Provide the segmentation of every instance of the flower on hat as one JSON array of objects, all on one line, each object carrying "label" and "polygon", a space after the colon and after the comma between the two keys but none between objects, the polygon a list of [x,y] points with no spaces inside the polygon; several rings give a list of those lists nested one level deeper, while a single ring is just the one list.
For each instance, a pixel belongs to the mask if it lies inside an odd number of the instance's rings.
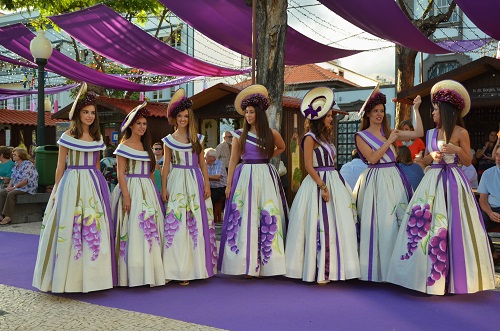
[{"label": "flower on hat", "polygon": [[[133,115],[133,119],[131,120],[132,122],[135,118],[139,118],[143,117],[146,118],[150,116],[150,112],[145,108],[141,108]],[[122,123],[120,127],[123,128],[126,123],[129,119],[127,116]],[[124,130],[125,129],[121,130],[124,131]]]},{"label": "flower on hat", "polygon": [[176,117],[178,113],[186,109],[190,109],[192,106],[192,102],[189,98],[185,97],[183,97],[171,105],[171,109],[172,109],[170,112],[169,117],[174,118]]},{"label": "flower on hat", "polygon": [[98,96],[95,92],[91,91],[82,94],[79,98],[76,105],[75,110],[78,111],[89,105],[95,105],[95,104],[97,100]]},{"label": "flower on hat", "polygon": [[458,94],[455,90],[447,89],[443,89],[436,91],[432,96],[432,102],[435,103],[442,102],[446,102],[451,104],[455,106],[459,111],[463,110],[465,106],[465,102],[459,93]]},{"label": "flower on hat", "polygon": [[386,95],[380,92],[377,92],[369,99],[366,105],[365,110],[369,111],[373,109],[376,105],[381,104],[385,105],[386,103]]},{"label": "flower on hat", "polygon": [[259,93],[250,95],[243,100],[242,100],[241,104],[241,108],[244,110],[248,106],[257,106],[264,110],[265,112],[270,105],[269,101],[265,95]]}]

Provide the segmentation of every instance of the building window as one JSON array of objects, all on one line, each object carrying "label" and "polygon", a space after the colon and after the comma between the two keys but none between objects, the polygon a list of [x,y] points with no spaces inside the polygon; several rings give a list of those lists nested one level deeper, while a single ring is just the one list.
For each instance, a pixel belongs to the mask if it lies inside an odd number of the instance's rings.
[{"label": "building window", "polygon": [[[435,8],[436,14],[443,14],[447,12],[450,5],[451,0],[436,0],[435,3]],[[454,10],[448,22],[444,22],[447,23],[457,23],[461,20],[460,19],[458,12],[458,5]]]},{"label": "building window", "polygon": [[427,80],[429,80],[436,77],[455,69],[459,67],[460,63],[457,61],[449,61],[447,62],[438,62],[431,66],[429,70],[428,71],[428,76]]},{"label": "building window", "polygon": [[0,109],[7,109],[7,100],[1,100],[0,103]]},{"label": "building window", "polygon": [[343,165],[351,160],[352,150],[356,148],[354,138],[359,129],[361,121],[347,121],[346,122],[340,121],[338,122],[337,139],[337,168],[340,169],[342,165]]},{"label": "building window", "polygon": [[165,43],[166,43],[173,47],[180,47],[182,42],[182,25],[172,27],[172,31],[170,35],[159,37],[159,39]]}]

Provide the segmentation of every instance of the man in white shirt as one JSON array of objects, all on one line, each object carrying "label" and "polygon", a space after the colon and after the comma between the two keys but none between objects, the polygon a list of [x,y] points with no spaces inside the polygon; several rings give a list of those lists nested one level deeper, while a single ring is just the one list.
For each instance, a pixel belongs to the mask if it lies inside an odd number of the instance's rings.
[{"label": "man in white shirt", "polygon": [[232,145],[232,139],[233,137],[231,132],[228,131],[224,132],[223,137],[224,141],[219,144],[216,148],[216,153],[217,151],[216,157],[223,162],[225,169],[226,167],[226,172],[227,172],[230,159]]},{"label": "man in white shirt", "polygon": [[359,157],[358,153],[355,148],[352,152],[352,160],[341,167],[340,172],[341,175],[351,188],[353,191],[360,174],[368,167]]}]

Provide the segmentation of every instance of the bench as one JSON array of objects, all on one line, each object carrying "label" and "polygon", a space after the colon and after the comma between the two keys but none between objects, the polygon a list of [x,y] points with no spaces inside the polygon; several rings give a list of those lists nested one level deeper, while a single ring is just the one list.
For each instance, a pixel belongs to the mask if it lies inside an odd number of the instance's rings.
[{"label": "bench", "polygon": [[13,213],[12,218],[12,223],[14,224],[19,223],[38,222],[42,221],[46,206],[49,200],[50,194],[48,193],[37,193],[33,195],[29,194],[25,194],[16,196],[16,206]]}]

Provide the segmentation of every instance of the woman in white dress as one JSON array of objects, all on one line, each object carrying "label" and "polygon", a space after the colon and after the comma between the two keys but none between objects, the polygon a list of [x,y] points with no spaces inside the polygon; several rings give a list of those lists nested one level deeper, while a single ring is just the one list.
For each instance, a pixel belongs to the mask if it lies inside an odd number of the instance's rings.
[{"label": "woman in white dress", "polygon": [[88,292],[112,288],[116,281],[116,273],[114,261],[114,232],[111,215],[108,185],[98,168],[101,151],[106,148],[99,130],[99,124],[95,104],[98,96],[94,93],[86,91],[86,84],[84,81],[69,114],[71,121],[70,128],[58,139],[59,151],[54,188],[45,212],[41,231],[33,282],[33,286],[43,291],[51,291],[55,293],[68,292]]},{"label": "woman in white dress", "polygon": [[333,116],[334,95],[332,89],[325,87],[318,87],[308,92],[302,101],[301,112],[306,118],[306,126],[308,130],[300,143],[304,153],[304,164],[308,175],[302,182],[290,210],[289,223],[286,244],[286,276],[292,278],[300,278],[304,281],[311,282],[315,281],[322,284],[332,281],[356,278],[360,277],[359,261],[357,245],[355,201],[350,188],[334,167],[335,149],[331,143]]},{"label": "woman in white dress", "polygon": [[112,198],[112,206],[113,218],[116,225],[116,245],[119,252],[117,258],[118,286],[139,286],[144,285],[157,286],[165,284],[162,256],[164,219],[163,204],[156,189],[152,175],[155,168],[156,161],[150,146],[150,138],[147,120],[149,113],[145,107],[148,103],[144,102],[129,113],[120,128],[124,135],[115,152],[117,160],[118,187],[114,190]]},{"label": "woman in white dress", "polygon": [[197,133],[196,120],[191,109],[192,103],[185,95],[184,89],[179,89],[172,97],[167,110],[170,123],[175,126],[175,131],[162,139],[164,144],[164,164],[162,168],[162,198],[167,204],[164,226],[163,264],[166,280],[179,280],[181,285],[189,285],[189,280],[209,278],[214,275],[217,261],[216,243],[212,202],[210,198],[210,190],[207,166],[204,159],[204,152],[202,145],[204,137]]},{"label": "woman in white dress", "polygon": [[469,134],[464,127],[462,117],[466,115],[470,108],[470,98],[468,92],[460,83],[450,80],[444,80],[434,85],[431,91],[431,96],[433,107],[433,118],[438,128],[427,131],[425,164],[431,164],[409,204],[396,241],[388,274],[388,281],[411,289],[430,294],[441,295],[448,293],[471,293],[495,288],[495,276],[490,249],[480,210],[466,176],[458,163],[468,166],[471,162]]}]

